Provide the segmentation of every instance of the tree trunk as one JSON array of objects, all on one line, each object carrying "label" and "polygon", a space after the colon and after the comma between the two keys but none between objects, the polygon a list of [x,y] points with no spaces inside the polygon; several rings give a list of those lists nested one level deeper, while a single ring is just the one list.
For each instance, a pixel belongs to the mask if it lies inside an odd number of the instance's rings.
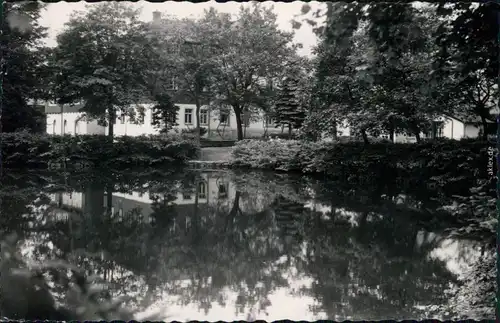
[{"label": "tree trunk", "polygon": [[364,144],[369,144],[368,136],[367,135],[366,130],[362,129],[364,130],[361,130],[361,134],[364,142]]},{"label": "tree trunk", "polygon": [[196,127],[197,131],[196,134],[197,141],[199,144],[201,135],[200,134],[200,110],[201,106],[200,102],[198,98],[195,98],[196,110],[196,114],[195,112],[196,118]]},{"label": "tree trunk", "polygon": [[337,127],[337,121],[334,121],[333,125],[332,129],[333,128],[332,134],[333,140],[337,141],[338,140]]},{"label": "tree trunk", "polygon": [[238,141],[243,140],[244,136],[243,135],[243,131],[241,115],[241,111],[239,106],[233,106],[235,114],[237,126],[237,139]]},{"label": "tree trunk", "polygon": [[288,135],[290,141],[292,138],[292,125],[291,122],[288,126]]},{"label": "tree trunk", "polygon": [[111,140],[114,136],[114,125],[116,118],[116,112],[114,109],[110,109],[109,111],[108,130],[108,135]]},{"label": "tree trunk", "polygon": [[421,142],[420,132],[418,131],[415,132],[416,141],[417,143]]},{"label": "tree trunk", "polygon": [[481,116],[482,130],[483,128],[482,138],[483,140],[487,140],[488,135],[487,132],[487,121],[485,117],[483,116]]},{"label": "tree trunk", "polygon": [[395,138],[394,137],[394,133],[395,129],[393,120],[389,120],[389,137],[392,143],[394,143]]}]

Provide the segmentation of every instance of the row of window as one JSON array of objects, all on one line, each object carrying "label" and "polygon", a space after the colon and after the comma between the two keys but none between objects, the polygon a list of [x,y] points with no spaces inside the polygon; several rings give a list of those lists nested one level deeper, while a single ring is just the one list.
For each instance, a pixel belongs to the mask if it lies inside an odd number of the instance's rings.
[{"label": "row of window", "polygon": [[[74,133],[77,134],[80,132],[80,126],[79,128],[80,122],[82,120],[76,120],[74,126]],[[52,127],[52,133],[55,134],[56,134],[57,123],[56,120],[53,120]],[[64,120],[63,123],[63,134],[66,134],[67,132],[67,120]]]},{"label": "row of window", "polygon": [[[191,125],[192,125],[195,118],[194,115],[194,109],[190,108],[186,108],[184,111],[184,124]],[[209,119],[209,115],[208,110],[204,109],[200,110],[200,124],[203,125],[208,125]],[[219,119],[221,124],[225,124],[228,125],[229,123],[229,114],[225,113],[221,113]],[[125,115],[121,115],[118,119],[119,119],[121,124],[125,124]],[[144,120],[142,119],[137,121],[138,124],[144,124]],[[151,124],[153,124],[153,120],[151,120]],[[115,123],[116,125],[116,120]]]}]

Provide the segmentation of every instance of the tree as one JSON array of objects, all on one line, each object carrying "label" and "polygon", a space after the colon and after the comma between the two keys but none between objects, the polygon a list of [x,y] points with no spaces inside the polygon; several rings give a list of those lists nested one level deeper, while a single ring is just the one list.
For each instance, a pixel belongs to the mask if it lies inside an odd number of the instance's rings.
[{"label": "tree", "polygon": [[26,129],[35,132],[45,132],[45,117],[44,112],[41,108],[27,102],[42,97],[42,90],[44,83],[43,74],[45,70],[42,40],[46,35],[46,28],[39,25],[38,20],[44,5],[40,3],[22,2],[17,3],[9,2],[3,4],[2,33],[0,40],[2,63],[3,93],[1,115],[1,132],[11,132]]},{"label": "tree", "polygon": [[434,70],[435,81],[447,85],[447,90],[450,94],[450,102],[457,107],[455,113],[479,117],[483,128],[483,138],[487,137],[487,120],[494,121],[491,111],[496,106],[500,107],[499,91],[497,82],[499,66],[498,30],[499,26],[497,17],[500,7],[497,2],[472,4],[468,3],[440,4],[437,11],[442,20],[440,27],[436,32],[436,42],[439,47],[439,51],[435,58],[436,66]]},{"label": "tree", "polygon": [[275,108],[275,122],[279,125],[287,125],[289,130],[289,137],[291,140],[292,129],[300,128],[305,117],[305,113],[298,96],[298,85],[299,81],[296,76],[290,76],[284,78],[282,81],[282,88],[280,89]]},{"label": "tree", "polygon": [[57,71],[56,84],[57,95],[59,104],[71,104],[83,101],[83,111],[93,118],[98,118],[105,124],[109,125],[109,137],[113,136],[114,123],[118,113],[128,114],[130,105],[140,103],[146,97],[150,97],[148,92],[147,67],[154,57],[152,47],[148,39],[145,35],[143,26],[138,19],[139,12],[119,3],[103,3],[90,9],[85,13],[76,13],[67,24],[65,29],[58,37],[58,45],[55,51],[53,68]]},{"label": "tree", "polygon": [[211,72],[211,57],[212,51],[207,50],[208,47],[204,39],[204,35],[201,25],[190,19],[177,19],[169,17],[152,22],[149,26],[148,36],[154,41],[154,46],[157,57],[157,62],[151,70],[155,84],[154,88],[156,92],[169,93],[174,101],[188,99],[196,104],[196,129],[200,127],[199,115],[201,107],[210,100],[209,83]]},{"label": "tree", "polygon": [[199,22],[203,25],[204,38],[214,51],[214,72],[211,84],[214,94],[213,105],[222,106],[227,105],[231,107],[236,117],[238,140],[243,139],[243,113],[257,114],[259,98],[264,81],[279,75],[284,63],[294,52],[295,46],[291,44],[293,35],[278,29],[275,15],[272,10],[255,3],[251,8],[241,8],[236,20],[232,20],[230,15],[219,13],[214,10],[207,11],[204,16]]},{"label": "tree", "polygon": [[420,133],[428,130],[433,119],[443,113],[449,112],[449,106],[440,104],[434,94],[438,92],[429,75],[432,69],[432,54],[435,49],[432,39],[426,35],[433,33],[437,25],[435,16],[428,9],[418,10],[410,4],[392,4],[383,6],[377,5],[369,6],[367,14],[369,23],[367,33],[375,45],[376,53],[374,63],[371,69],[373,77],[372,85],[378,85],[383,90],[377,98],[378,104],[388,111],[388,119],[383,120],[386,127],[391,133],[395,131],[415,135],[417,141],[420,141]]},{"label": "tree", "polygon": [[175,105],[170,96],[166,94],[162,95],[157,95],[155,99],[158,103],[152,108],[152,123],[155,127],[155,128],[159,129],[160,133],[167,133],[175,126],[177,126],[177,115],[179,110],[179,106]]},{"label": "tree", "polygon": [[[386,132],[392,137],[395,131],[414,134],[419,141],[421,132],[428,129],[432,120],[439,114],[447,111],[447,107],[442,105],[438,84],[430,82],[431,58],[435,47],[427,35],[433,32],[437,24],[435,19],[427,8],[418,11],[410,4],[399,4],[393,3],[384,5],[372,4],[365,6],[355,3],[337,3],[327,5],[326,24],[319,32],[322,40],[317,49],[318,59],[314,111],[308,119],[321,120],[320,125],[316,131],[336,134],[336,124],[343,120],[347,121],[352,130],[360,134],[368,142],[367,132],[376,136]],[[307,125],[315,124],[308,120]]]}]

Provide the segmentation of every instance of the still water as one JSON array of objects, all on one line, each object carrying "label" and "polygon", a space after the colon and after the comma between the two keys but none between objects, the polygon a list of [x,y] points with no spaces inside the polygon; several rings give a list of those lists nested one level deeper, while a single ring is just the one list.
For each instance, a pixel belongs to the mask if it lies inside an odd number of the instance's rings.
[{"label": "still water", "polygon": [[457,282],[463,272],[479,255],[479,244],[473,241],[450,239],[444,234],[447,225],[429,220],[438,216],[432,211],[438,207],[423,191],[415,193],[396,186],[349,187],[319,179],[296,176],[233,171],[201,172],[183,170],[166,172],[126,172],[114,174],[90,173],[77,175],[46,173],[8,174],[1,190],[2,227],[21,232],[21,252],[32,261],[61,258],[86,269],[88,275],[96,275],[107,284],[111,296],[129,295],[134,298],[128,305],[144,314],[159,311],[167,321],[209,320],[316,320],[320,319],[347,320],[426,319],[425,306],[445,304],[447,296],[442,292]]}]

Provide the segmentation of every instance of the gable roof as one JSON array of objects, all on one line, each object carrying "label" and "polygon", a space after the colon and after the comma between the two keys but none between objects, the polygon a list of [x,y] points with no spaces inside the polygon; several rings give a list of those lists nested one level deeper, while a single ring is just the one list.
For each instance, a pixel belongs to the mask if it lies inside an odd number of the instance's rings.
[{"label": "gable roof", "polygon": [[[442,114],[445,116],[456,120],[462,123],[467,124],[472,124],[474,125],[481,124],[481,119],[479,116],[475,115],[471,115],[464,113],[457,113],[453,114]],[[489,123],[494,123],[494,121],[487,119],[486,121]]]},{"label": "gable roof", "polygon": [[[63,108],[63,112],[66,113],[75,113],[82,112],[81,110],[83,106],[83,104],[78,104],[74,105],[64,105]],[[47,104],[45,107],[45,113],[48,114],[61,113],[61,106],[52,104]]]}]

